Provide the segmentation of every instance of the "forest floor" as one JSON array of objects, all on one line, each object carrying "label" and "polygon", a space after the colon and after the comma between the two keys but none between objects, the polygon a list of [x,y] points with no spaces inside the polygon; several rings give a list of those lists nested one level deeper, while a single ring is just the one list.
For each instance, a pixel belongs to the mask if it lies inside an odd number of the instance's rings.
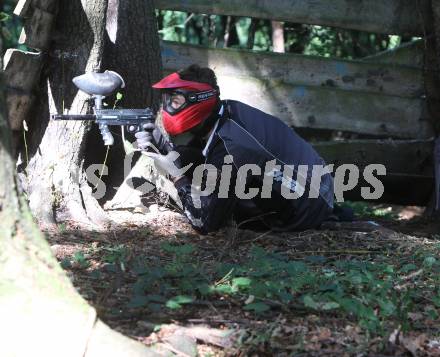
[{"label": "forest floor", "polygon": [[241,229],[235,226],[206,236],[196,234],[179,213],[154,205],[146,214],[127,211],[110,211],[114,226],[105,231],[86,231],[69,224],[61,224],[56,231],[46,232],[52,249],[81,295],[95,307],[100,318],[113,328],[149,346],[156,346],[164,355],[191,356],[379,356],[387,355],[440,356],[440,226],[419,216],[420,210],[412,207],[356,207],[361,214],[358,222],[331,225],[321,230],[313,230],[297,233],[278,233]]}]

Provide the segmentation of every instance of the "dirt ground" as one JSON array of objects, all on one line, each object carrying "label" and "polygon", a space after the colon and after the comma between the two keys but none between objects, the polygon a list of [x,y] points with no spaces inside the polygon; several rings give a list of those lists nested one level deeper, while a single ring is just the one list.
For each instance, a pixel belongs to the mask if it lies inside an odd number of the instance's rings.
[{"label": "dirt ground", "polygon": [[[440,356],[440,292],[435,275],[440,246],[439,223],[421,218],[422,209],[415,207],[391,207],[394,219],[362,216],[359,222],[327,225],[324,229],[293,233],[279,233],[245,230],[233,226],[206,236],[197,235],[178,212],[155,205],[145,214],[126,211],[108,211],[115,224],[104,231],[86,231],[69,224],[60,225],[57,231],[46,232],[53,251],[77,289],[97,310],[100,318],[113,328],[149,346],[158,346],[162,355],[193,356],[380,356],[387,355]],[[195,291],[187,301],[164,302],[162,281],[169,284],[167,292],[177,289],[187,292],[192,290],[159,272],[156,282],[152,273],[162,266],[168,272],[170,266],[184,270],[172,273],[182,282],[186,274],[193,276],[198,274],[195,266],[205,272],[212,272],[216,263],[234,264],[249,267],[255,257],[255,247],[271,254],[283,253],[280,261],[307,265],[312,280],[296,290],[288,290],[292,296],[286,300],[271,297],[258,299],[260,304],[253,304],[256,294],[237,285],[249,280],[228,280],[233,269],[222,278],[214,281],[215,292],[206,296]],[[348,262],[382,264],[396,268],[398,281],[392,282],[390,300],[418,292],[410,301],[403,317],[391,309],[389,315],[382,315],[386,305],[371,305],[378,290],[357,290],[357,300],[365,300],[362,306],[372,306],[372,318],[342,309],[342,302],[334,299],[332,303],[320,304],[310,300],[327,293],[319,284],[319,275],[326,274],[337,264]],[[140,276],[150,277],[146,301],[134,292]],[[335,275],[342,285],[347,277],[343,273]],[[378,273],[378,281],[386,280],[387,273]],[[261,264],[274,261],[263,255]],[[271,284],[278,279],[273,275],[268,278]],[[223,286],[232,286],[232,290],[219,290]],[[139,272],[139,261],[143,264],[144,272]],[[364,321],[378,323],[373,328]],[[192,247],[186,251],[178,247]],[[194,270],[184,273],[189,266]],[[417,264],[420,255],[423,263]],[[313,295],[303,295],[306,290]],[[393,302],[400,310],[400,303]],[[173,295],[183,295],[178,291]]]}]

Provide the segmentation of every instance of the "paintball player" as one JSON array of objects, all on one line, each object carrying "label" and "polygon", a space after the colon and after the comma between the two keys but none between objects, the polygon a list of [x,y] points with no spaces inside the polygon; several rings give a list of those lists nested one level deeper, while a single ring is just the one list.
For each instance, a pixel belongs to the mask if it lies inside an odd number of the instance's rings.
[{"label": "paintball player", "polygon": [[[221,228],[232,218],[239,222],[257,220],[273,231],[303,230],[317,227],[332,214],[334,200],[333,180],[329,172],[322,171],[317,175],[314,166],[324,168],[324,161],[311,146],[279,119],[250,106],[235,100],[220,100],[220,92],[214,70],[192,65],[185,69],[167,76],[152,86],[162,92],[162,115],[163,127],[169,135],[169,141],[153,123],[145,132],[136,133],[137,146],[142,149],[154,146],[159,153],[143,152],[154,159],[155,164],[171,176],[182,203],[185,214],[194,228],[204,234]],[[200,167],[203,171],[203,185],[196,176],[200,176]],[[208,185],[208,178],[211,174],[211,180]]]}]

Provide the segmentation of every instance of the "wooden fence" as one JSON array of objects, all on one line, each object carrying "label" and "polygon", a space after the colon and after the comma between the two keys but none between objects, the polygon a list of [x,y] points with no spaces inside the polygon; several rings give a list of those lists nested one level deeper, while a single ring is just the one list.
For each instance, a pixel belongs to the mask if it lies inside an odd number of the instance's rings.
[{"label": "wooden fence", "polygon": [[[240,100],[278,117],[288,124],[296,128],[326,129],[366,134],[383,139],[339,141],[314,143],[315,147],[327,161],[335,164],[352,163],[364,166],[370,163],[381,163],[387,167],[386,189],[391,188],[393,194],[385,196],[386,200],[401,203],[425,204],[432,192],[433,164],[433,139],[435,132],[427,100],[427,88],[434,88],[432,76],[425,71],[433,54],[427,53],[424,39],[362,60],[353,61],[301,55],[257,52],[246,50],[210,48],[163,41],[162,46],[162,56],[164,71],[171,72],[195,63],[215,69],[224,98]],[[432,32],[433,24],[430,0],[356,0],[315,0],[311,1],[279,0],[275,1],[249,0],[243,7],[243,1],[155,0],[156,8],[197,13],[253,17],[281,21],[346,28],[385,34],[424,36]]]},{"label": "wooden fence", "polygon": [[423,75],[421,70],[392,64],[368,63],[295,55],[272,53],[259,53],[250,51],[223,49],[213,49],[173,43],[163,43],[162,57],[165,70],[173,71],[193,63],[211,67],[218,73],[220,87],[226,97],[240,100],[279,117],[292,126],[349,131],[366,134],[380,135],[404,138],[424,138],[432,136],[432,130],[426,114]]},{"label": "wooden fence", "polygon": [[208,1],[204,0],[154,0],[156,8],[198,13],[239,16],[243,16],[298,23],[336,27],[388,34],[405,35],[421,35],[432,30],[433,25],[430,0],[342,0],[227,0]]}]

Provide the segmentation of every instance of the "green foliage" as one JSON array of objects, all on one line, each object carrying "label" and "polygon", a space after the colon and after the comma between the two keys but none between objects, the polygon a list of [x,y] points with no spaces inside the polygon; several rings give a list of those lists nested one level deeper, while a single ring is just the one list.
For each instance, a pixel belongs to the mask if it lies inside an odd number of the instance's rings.
[{"label": "green foliage", "polygon": [[128,256],[128,251],[124,245],[121,244],[113,247],[107,247],[103,248],[104,252],[103,261],[107,262],[106,263],[118,265],[121,270],[124,271],[126,270],[126,264]]},{"label": "green foliage", "polygon": [[392,48],[397,47],[400,43],[400,37],[365,33],[360,31],[337,29],[319,26],[309,26],[307,45],[306,43],[303,53],[307,55],[315,55],[327,57],[339,57],[351,59],[364,57]]},{"label": "green foliage", "polygon": [[194,301],[195,300],[191,297],[190,296],[178,295],[168,300],[165,305],[169,308],[172,309],[178,309],[182,307],[182,305],[187,304],[188,304]]},{"label": "green foliage", "polygon": [[9,48],[18,48],[23,50],[27,50],[27,47],[23,45],[18,45],[18,41],[23,25],[21,19],[14,15],[13,16],[13,11],[16,5],[16,1],[12,0],[5,0],[3,4],[3,10],[0,14],[0,27],[1,35],[3,39],[3,50],[5,51]]},{"label": "green foliage", "polygon": [[68,269],[73,267],[77,267],[83,269],[87,269],[90,265],[90,263],[88,259],[84,253],[80,251],[78,251],[73,254],[73,256],[64,258],[61,262],[61,266],[65,269]]},{"label": "green foliage", "polygon": [[185,28],[185,23],[189,15],[183,12],[173,11],[157,11],[158,21],[160,25],[159,34],[163,40],[171,41],[186,42],[187,38],[184,30]]},{"label": "green foliage", "polygon": [[[225,36],[228,32],[228,43],[226,47],[248,48],[250,36],[253,36],[251,49],[258,51],[272,51],[272,31],[271,20],[255,20],[254,27],[251,26],[252,20],[248,17],[232,17],[189,13],[174,11],[157,11],[160,37],[164,40],[193,44],[197,44],[209,47],[225,47]],[[385,50],[394,48],[400,45],[402,41],[401,36],[373,34],[359,31],[292,23],[284,23],[284,29],[285,47],[287,52],[328,57],[335,57],[351,59],[362,58]],[[231,24],[228,29],[227,23]]]},{"label": "green foliage", "polygon": [[[388,49],[395,48],[401,44],[402,38],[398,36],[378,35],[358,31],[292,23],[285,23],[284,27],[285,47],[287,52],[310,55],[315,55],[328,57],[353,58],[361,58]],[[159,35],[163,40],[202,45],[209,47],[225,47],[225,34],[227,30],[227,16],[198,14],[164,10],[157,10],[156,15],[159,27]],[[5,41],[4,48],[18,48],[26,50],[25,46],[17,44],[23,24],[21,20],[12,14],[16,2],[12,0],[5,0],[4,11],[0,13],[0,25]],[[249,36],[252,36],[251,25],[251,18],[245,17],[232,17],[229,32],[229,42],[227,47],[248,48]],[[255,24],[255,29],[252,49],[259,51],[272,51],[272,29],[270,20],[258,20]]]},{"label": "green foliage", "polygon": [[62,223],[58,224],[58,228],[60,234],[61,232],[61,234],[66,232],[67,230],[67,225],[65,223]]},{"label": "green foliage", "polygon": [[71,260],[68,258],[64,258],[60,263],[60,264],[63,269],[70,269],[72,267]]},{"label": "green foliage", "polygon": [[77,251],[79,252],[75,252],[73,256],[73,261],[78,264],[81,268],[87,268],[90,264],[83,252]]},{"label": "green foliage", "polygon": [[116,100],[115,105],[117,102],[118,101],[122,100],[123,96],[123,94],[119,92],[116,94]]},{"label": "green foliage", "polygon": [[378,218],[387,219],[395,219],[399,216],[393,211],[391,207],[383,207],[379,205],[373,205],[369,203],[365,202],[356,202],[348,201],[340,204],[342,206],[351,208],[357,216],[364,217]]},{"label": "green foliage", "polygon": [[8,20],[10,20],[11,16],[9,14],[2,12],[0,12],[0,22],[4,22]]},{"label": "green foliage", "polygon": [[[372,335],[382,334],[387,327],[396,327],[400,325],[404,330],[409,328],[408,313],[417,311],[417,302],[420,296],[415,290],[404,287],[409,277],[416,272],[421,279],[432,281],[423,294],[433,296],[432,303],[440,307],[439,281],[440,264],[434,256],[422,252],[412,261],[395,265],[384,262],[372,262],[356,260],[327,262],[316,258],[305,260],[290,260],[281,253],[269,252],[258,246],[252,247],[248,257],[242,263],[217,263],[209,266],[197,260],[197,249],[191,244],[176,245],[167,243],[162,245],[160,254],[166,254],[166,263],[157,262],[148,264],[139,262],[137,267],[138,277],[133,287],[134,294],[127,307],[145,307],[153,311],[166,307],[170,309],[181,309],[196,302],[208,299],[213,302],[228,299],[241,302],[243,310],[256,314],[264,314],[273,308],[290,309],[301,309],[317,313],[332,313],[336,312],[356,321],[363,328]],[[434,310],[425,312],[427,316],[433,316],[438,313]]]}]

